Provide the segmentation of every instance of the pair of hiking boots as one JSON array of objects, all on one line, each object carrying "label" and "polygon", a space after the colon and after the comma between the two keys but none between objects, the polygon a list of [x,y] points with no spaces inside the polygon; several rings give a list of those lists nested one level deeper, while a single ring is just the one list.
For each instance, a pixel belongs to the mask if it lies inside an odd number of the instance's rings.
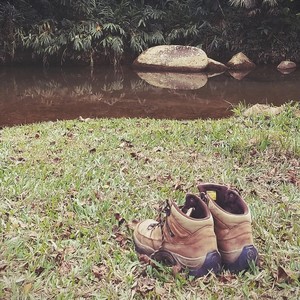
[{"label": "pair of hiking boots", "polygon": [[251,216],[250,211],[246,203],[237,192],[223,185],[211,184],[207,183],[198,185],[200,197],[192,194],[187,194],[184,206],[177,206],[173,201],[168,201],[164,210],[166,216],[158,221],[148,219],[137,224],[135,228],[133,236],[136,250],[139,254],[144,254],[157,261],[163,261],[173,265],[178,265],[189,270],[189,275],[200,277],[205,275],[210,272],[218,273],[223,268],[236,273],[248,269],[252,263],[256,264],[258,260],[258,253],[253,243],[251,224]]}]

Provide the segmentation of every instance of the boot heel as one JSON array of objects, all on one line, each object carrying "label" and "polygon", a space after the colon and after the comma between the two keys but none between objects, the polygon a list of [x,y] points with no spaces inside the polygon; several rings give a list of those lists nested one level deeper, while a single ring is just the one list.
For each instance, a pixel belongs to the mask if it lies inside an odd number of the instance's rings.
[{"label": "boot heel", "polygon": [[232,263],[224,263],[224,268],[234,273],[237,273],[250,268],[250,262],[253,261],[256,265],[258,261],[258,252],[256,248],[252,245],[249,246],[245,246],[242,251],[240,255],[236,261]]},{"label": "boot heel", "polygon": [[197,277],[199,277],[203,276],[207,274],[211,271],[216,274],[220,272],[221,270],[221,257],[218,251],[215,251],[208,253],[204,262],[201,267],[193,269],[190,269],[189,274],[189,275]]}]

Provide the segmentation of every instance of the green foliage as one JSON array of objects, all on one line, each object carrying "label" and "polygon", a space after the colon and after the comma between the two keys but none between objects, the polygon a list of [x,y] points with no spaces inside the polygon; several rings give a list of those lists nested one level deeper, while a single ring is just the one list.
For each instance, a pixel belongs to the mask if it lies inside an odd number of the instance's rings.
[{"label": "green foliage", "polygon": [[123,61],[131,60],[148,47],[160,44],[176,44],[191,45],[202,47],[209,55],[220,58],[228,56],[237,51],[243,51],[263,61],[274,60],[287,56],[296,60],[300,60],[299,47],[299,32],[300,22],[298,14],[300,5],[291,0],[265,0],[261,1],[245,0],[178,0],[156,1],[146,0],[142,1],[116,0],[52,0],[9,0],[0,4],[0,59],[4,64],[16,60],[28,60],[29,56],[36,61],[41,60],[44,64],[78,60],[93,65],[95,61],[100,62],[108,62],[117,65]]}]

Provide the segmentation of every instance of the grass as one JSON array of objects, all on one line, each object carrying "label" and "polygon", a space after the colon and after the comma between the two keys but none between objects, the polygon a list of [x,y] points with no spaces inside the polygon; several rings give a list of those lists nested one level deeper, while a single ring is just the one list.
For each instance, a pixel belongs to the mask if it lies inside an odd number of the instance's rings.
[{"label": "grass", "polygon": [[[299,273],[300,269],[300,136],[299,105],[286,105],[283,112],[274,116],[258,115],[243,117],[244,106],[236,108],[234,117],[222,120],[210,120],[180,121],[143,119],[81,120],[52,122],[0,129],[0,299],[298,299],[300,295]],[[250,272],[235,275],[226,272],[197,279],[187,277],[185,273],[176,273],[168,266],[140,261],[134,250],[130,222],[135,219],[154,218],[158,215],[158,207],[168,199],[175,199],[179,204],[183,203],[185,192],[197,192],[196,185],[200,181],[230,184],[238,189],[251,208],[253,220],[253,235],[261,257],[259,268],[254,266]]]}]

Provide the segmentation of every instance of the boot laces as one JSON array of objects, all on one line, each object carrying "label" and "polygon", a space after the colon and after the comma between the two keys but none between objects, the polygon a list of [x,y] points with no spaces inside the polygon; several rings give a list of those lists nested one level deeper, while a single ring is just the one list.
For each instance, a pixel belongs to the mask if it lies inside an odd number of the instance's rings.
[{"label": "boot laces", "polygon": [[166,222],[166,218],[170,215],[171,209],[170,203],[167,199],[165,205],[160,211],[160,213],[158,218],[157,219],[157,223],[153,223],[148,226],[149,231],[150,230],[154,230],[153,229],[159,226],[161,229],[163,234],[163,227]]}]

